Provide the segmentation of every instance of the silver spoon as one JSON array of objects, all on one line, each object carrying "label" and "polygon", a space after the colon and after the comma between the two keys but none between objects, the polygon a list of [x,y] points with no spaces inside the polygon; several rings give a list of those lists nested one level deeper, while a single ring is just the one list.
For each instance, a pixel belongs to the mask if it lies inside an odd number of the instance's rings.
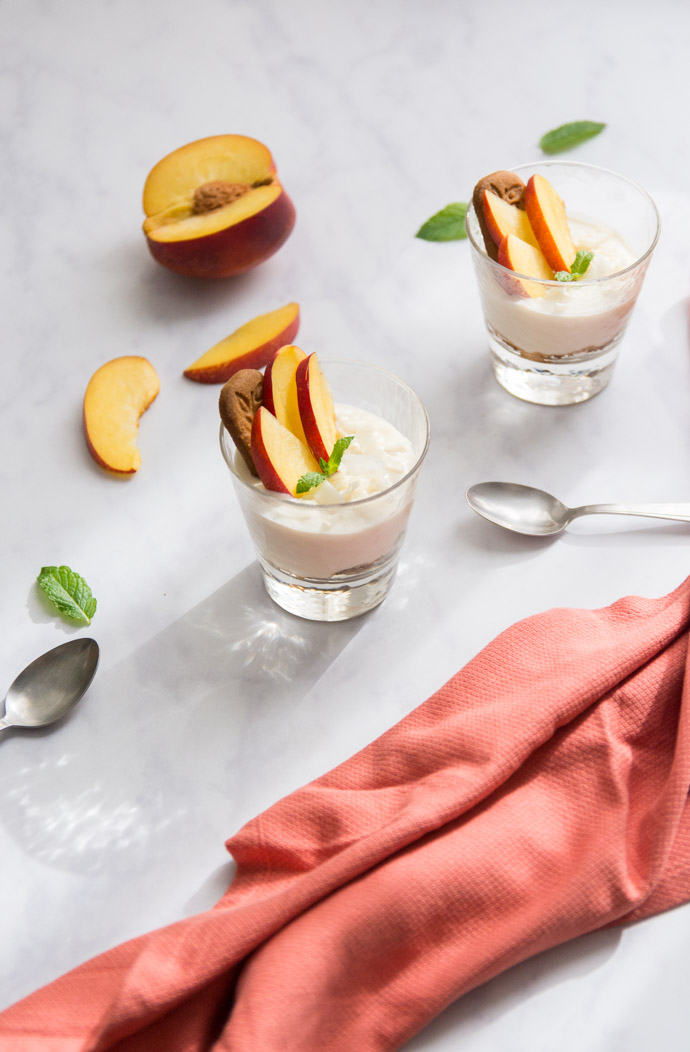
[{"label": "silver spoon", "polygon": [[0,730],[13,726],[22,727],[35,727],[47,725],[65,716],[80,699],[89,687],[97,667],[99,656],[99,647],[95,640],[90,638],[79,638],[64,643],[50,650],[29,664],[16,678],[8,690],[4,705],[4,712],[0,720]]},{"label": "silver spoon", "polygon": [[537,536],[545,536],[560,533],[571,521],[580,516],[590,514],[614,514],[639,516],[690,522],[690,503],[658,504],[600,504],[569,508],[551,494],[536,488],[504,482],[487,482],[474,485],[467,490],[466,497],[471,508],[478,514],[496,524],[518,533]]}]

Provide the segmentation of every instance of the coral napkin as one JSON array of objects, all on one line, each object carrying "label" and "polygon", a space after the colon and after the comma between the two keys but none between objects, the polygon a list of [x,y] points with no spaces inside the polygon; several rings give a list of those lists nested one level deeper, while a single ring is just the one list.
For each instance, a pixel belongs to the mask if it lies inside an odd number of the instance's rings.
[{"label": "coral napkin", "polygon": [[690,689],[686,675],[690,613],[690,580],[663,599],[626,598],[601,611],[558,609],[520,622],[502,634],[420,707],[346,763],[271,807],[227,842],[239,868],[233,884],[214,909],[121,945],[74,970],[0,1015],[0,1050],[10,1052],[101,1050],[184,1052],[209,1049],[255,1052],[368,1052],[398,1048],[449,1002],[518,961],[590,930],[647,916],[690,899]]}]

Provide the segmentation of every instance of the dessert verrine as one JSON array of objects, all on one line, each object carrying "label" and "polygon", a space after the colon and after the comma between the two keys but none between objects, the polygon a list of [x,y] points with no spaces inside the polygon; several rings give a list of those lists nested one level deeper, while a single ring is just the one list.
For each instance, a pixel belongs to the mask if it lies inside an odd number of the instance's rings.
[{"label": "dessert verrine", "polygon": [[[247,516],[251,520],[253,536],[263,558],[276,568],[300,577],[320,580],[370,570],[379,560],[387,558],[396,542],[400,540],[411,505],[411,494],[400,504],[395,494],[385,501],[369,502],[367,498],[383,493],[405,477],[413,468],[417,458],[411,444],[398,430],[378,416],[366,410],[338,403],[335,408],[338,430],[343,437],[355,436],[344,453],[338,469],[317,486],[299,494],[282,494],[282,499],[248,509]],[[238,476],[255,490],[266,492],[265,483],[250,473],[242,458],[234,462]],[[310,465],[310,469],[320,473],[318,465]]]},{"label": "dessert verrine", "polygon": [[306,356],[298,347],[283,347],[267,367],[265,378],[251,370],[236,374],[221,391],[221,445],[255,547],[268,593],[283,607],[303,616],[326,620],[344,619],[372,608],[384,598],[392,582],[414,496],[418,472],[428,444],[428,421],[423,407],[412,391],[397,378],[372,366],[351,362],[326,363],[327,380],[315,355]]},{"label": "dessert verrine", "polygon": [[545,404],[566,404],[590,398],[608,382],[619,344],[637,296],[658,234],[658,214],[652,201],[640,187],[621,176],[592,166],[561,162],[546,162],[491,174],[477,184],[467,222],[496,375],[501,384],[519,397]]}]

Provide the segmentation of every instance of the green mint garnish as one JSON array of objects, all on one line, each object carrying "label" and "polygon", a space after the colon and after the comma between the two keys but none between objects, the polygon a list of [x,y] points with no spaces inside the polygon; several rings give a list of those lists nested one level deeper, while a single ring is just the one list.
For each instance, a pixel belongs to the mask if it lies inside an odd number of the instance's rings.
[{"label": "green mint garnish", "polygon": [[43,566],[37,578],[37,584],[60,612],[72,620],[89,625],[96,610],[97,600],[92,596],[91,589],[83,578],[68,566]]},{"label": "green mint garnish", "polygon": [[336,442],[328,462],[320,458],[320,464],[322,471],[328,475],[332,475],[339,469],[344,453],[347,449],[353,440],[355,436],[347,436],[339,439]]},{"label": "green mint garnish", "polygon": [[346,436],[337,440],[328,461],[319,458],[321,472],[309,472],[300,477],[295,489],[298,494],[307,492],[311,489],[319,486],[339,469],[344,453],[353,440],[355,436]]},{"label": "green mint garnish", "polygon": [[588,121],[575,121],[560,126],[546,133],[540,140],[540,147],[544,153],[553,154],[568,150],[596,136],[607,126],[603,123]]},{"label": "green mint garnish", "polygon": [[439,242],[457,240],[466,238],[465,216],[469,205],[464,202],[456,202],[450,204],[435,214],[422,225],[415,236],[420,239]]},{"label": "green mint garnish", "polygon": [[326,474],[317,472],[308,472],[299,478],[296,487],[297,494],[308,492],[311,488],[316,488],[324,482],[328,476]]},{"label": "green mint garnish", "polygon": [[577,277],[583,276],[589,267],[594,255],[593,251],[586,251],[580,250],[577,253],[574,261],[570,269],[570,273]]},{"label": "green mint garnish", "polygon": [[570,271],[561,271],[555,272],[554,276],[557,281],[566,282],[577,280],[584,276],[595,254],[591,251],[587,251],[579,250],[571,267]]}]

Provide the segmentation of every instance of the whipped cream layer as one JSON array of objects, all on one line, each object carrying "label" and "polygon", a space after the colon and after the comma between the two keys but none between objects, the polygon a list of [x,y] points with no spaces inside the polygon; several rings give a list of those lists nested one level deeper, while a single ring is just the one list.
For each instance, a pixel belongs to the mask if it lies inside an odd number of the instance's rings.
[{"label": "whipped cream layer", "polygon": [[367,568],[397,551],[402,541],[414,494],[415,480],[397,486],[416,464],[420,451],[415,452],[409,440],[391,424],[376,414],[360,408],[338,403],[336,407],[337,428],[341,435],[353,435],[354,439],[344,454],[339,471],[321,484],[298,498],[266,491],[262,483],[251,475],[239,454],[235,456],[235,472],[264,499],[242,501],[254,543],[260,555],[278,569],[304,578],[323,579],[351,570],[365,572]]},{"label": "whipped cream layer", "polygon": [[338,472],[299,500],[310,499],[319,504],[328,504],[349,502],[377,494],[389,488],[402,478],[414,465],[415,457],[411,444],[393,425],[371,412],[352,406],[337,404],[336,409],[336,419],[339,435],[355,437],[344,454]]},{"label": "whipped cream layer", "polygon": [[610,228],[587,220],[569,217],[569,224],[577,250],[594,251],[594,256],[584,278],[578,281],[562,282],[550,287],[543,297],[531,298],[512,294],[496,281],[486,281],[484,288],[484,307],[487,323],[497,336],[513,348],[529,357],[546,358],[588,353],[608,348],[622,333],[637,296],[645,268],[640,268],[629,274],[622,273],[635,262],[635,257],[618,233]]}]

